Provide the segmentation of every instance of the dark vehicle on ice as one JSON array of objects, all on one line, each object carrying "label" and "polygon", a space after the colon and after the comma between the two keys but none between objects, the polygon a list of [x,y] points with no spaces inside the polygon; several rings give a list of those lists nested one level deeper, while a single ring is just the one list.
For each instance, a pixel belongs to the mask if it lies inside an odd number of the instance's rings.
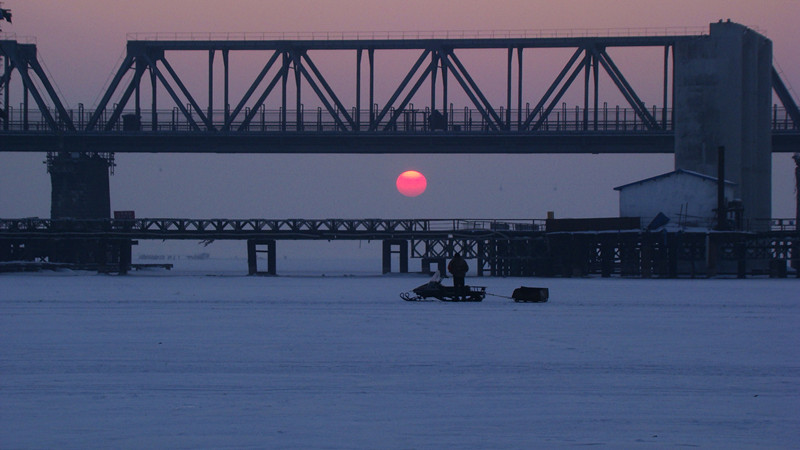
[{"label": "dark vehicle on ice", "polygon": [[486,288],[482,286],[470,286],[458,287],[442,285],[439,272],[437,271],[428,283],[421,285],[409,292],[404,292],[399,295],[403,300],[410,301],[421,301],[430,298],[434,298],[442,301],[451,302],[480,302],[486,297]]}]

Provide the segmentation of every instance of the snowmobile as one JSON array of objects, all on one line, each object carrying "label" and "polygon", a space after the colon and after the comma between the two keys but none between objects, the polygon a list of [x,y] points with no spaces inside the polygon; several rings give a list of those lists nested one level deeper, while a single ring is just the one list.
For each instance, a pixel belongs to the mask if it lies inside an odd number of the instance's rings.
[{"label": "snowmobile", "polygon": [[512,299],[516,302],[537,303],[544,303],[548,301],[549,297],[549,289],[540,287],[530,287],[522,286],[514,290],[511,297],[488,293],[486,292],[486,288],[482,286],[465,286],[462,288],[456,288],[452,286],[444,286],[441,282],[441,276],[437,270],[432,278],[425,284],[419,286],[411,291],[401,293],[400,296],[403,300],[410,301],[422,301],[429,298],[434,298],[442,301],[451,302],[480,302],[488,295],[504,298]]},{"label": "snowmobile", "polygon": [[441,301],[452,302],[480,302],[486,297],[486,288],[482,286],[465,286],[462,288],[457,288],[453,286],[446,286],[441,284],[441,276],[437,270],[432,278],[426,283],[415,288],[412,291],[400,293],[400,297],[404,300],[409,301],[421,301],[430,298],[434,298]]}]

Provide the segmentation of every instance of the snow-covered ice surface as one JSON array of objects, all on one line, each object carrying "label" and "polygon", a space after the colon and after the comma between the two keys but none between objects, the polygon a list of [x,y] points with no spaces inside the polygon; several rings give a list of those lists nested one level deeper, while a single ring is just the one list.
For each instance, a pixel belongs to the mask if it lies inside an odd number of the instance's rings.
[{"label": "snow-covered ice surface", "polygon": [[800,283],[797,279],[697,280],[467,278],[468,284],[487,286],[487,292],[508,296],[519,285],[550,287],[550,303],[522,304],[491,295],[482,303],[403,302],[397,295],[427,281],[423,275],[336,275],[244,277],[244,261],[222,268],[135,272],[125,277],[69,272],[0,275],[0,448],[250,448],[520,448],[604,445],[610,448],[696,446],[711,448],[796,448],[800,439]]}]

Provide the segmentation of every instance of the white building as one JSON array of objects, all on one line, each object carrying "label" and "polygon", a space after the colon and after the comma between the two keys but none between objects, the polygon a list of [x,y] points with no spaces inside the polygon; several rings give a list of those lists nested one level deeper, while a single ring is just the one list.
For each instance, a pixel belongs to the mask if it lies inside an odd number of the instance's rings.
[{"label": "white building", "polygon": [[[717,178],[691,171],[680,169],[675,171],[613,188],[620,192],[620,217],[641,217],[642,226],[646,226],[661,212],[670,219],[670,224],[689,227],[710,227],[714,222],[717,205]],[[728,202],[733,201],[735,183],[725,181],[725,197]]]}]

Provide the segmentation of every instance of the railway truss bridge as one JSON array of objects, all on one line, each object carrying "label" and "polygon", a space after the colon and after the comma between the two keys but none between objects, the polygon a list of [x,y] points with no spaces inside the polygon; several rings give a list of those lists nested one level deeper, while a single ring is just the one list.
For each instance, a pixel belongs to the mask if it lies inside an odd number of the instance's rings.
[{"label": "railway truss bridge", "polygon": [[[452,224],[448,230],[433,231],[427,221],[378,221],[386,230],[371,229],[367,222],[347,221],[351,229],[323,221],[226,221],[221,229],[212,221],[134,221],[127,227],[110,219],[109,169],[114,169],[114,153],[490,153],[674,153],[677,167],[716,177],[718,169],[706,149],[726,149],[725,178],[733,181],[747,221],[771,217],[771,155],[800,151],[800,112],[788,84],[772,61],[772,41],[740,24],[719,21],[698,32],[664,30],[633,35],[625,33],[596,36],[506,32],[489,35],[436,33],[428,35],[359,34],[285,35],[131,35],[124,57],[94,106],[66,108],[38,58],[35,43],[0,39],[0,152],[39,152],[45,154],[52,185],[51,218],[23,231],[19,221],[6,222],[6,254],[46,247],[51,261],[77,262],[92,254],[102,266],[107,253],[101,241],[159,238],[248,239],[252,245],[312,232],[317,239],[336,238],[373,239],[410,241],[412,254],[430,262],[458,248],[479,259],[480,270],[498,274],[537,272],[530,255],[540,255],[542,228],[535,222],[468,230]],[[616,243],[600,257],[646,274],[651,252],[639,237],[630,238],[639,262],[632,262]],[[655,74],[642,81],[619,55],[636,50],[653,51]],[[247,55],[257,55],[254,76],[243,80],[236,64]],[[600,243],[570,246],[568,254],[600,254]],[[590,266],[549,257],[548,271],[570,272],[556,267]],[[84,230],[84,237],[101,239],[74,246],[82,232],[71,228],[97,222],[99,228]],[[182,68],[180,60],[199,54],[201,62]],[[473,244],[460,244],[449,235],[471,237]],[[500,242],[507,242],[508,254],[500,261]],[[776,248],[758,244],[766,252],[787,256]],[[670,267],[677,269],[677,251],[673,247]],[[704,239],[691,253],[710,248]],[[539,58],[550,52],[561,53],[561,58]],[[123,262],[130,245],[119,246]],[[575,256],[575,261],[592,261],[594,257]],[[39,246],[36,240],[50,239],[49,245]],[[534,69],[549,67],[544,77]],[[390,243],[387,252],[404,247]],[[12,240],[26,236],[25,245]],[[545,241],[551,253],[555,241]],[[763,224],[759,232],[773,232]]]},{"label": "railway truss bridge", "polygon": [[[0,98],[4,102],[0,119],[1,151],[30,152],[93,152],[109,156],[116,152],[270,153],[676,153],[676,134],[698,131],[689,123],[709,107],[728,111],[725,97],[745,97],[751,86],[737,86],[722,73],[706,72],[692,56],[702,45],[724,43],[711,57],[733,54],[742,34],[758,35],[738,24],[718,23],[708,30],[644,30],[642,35],[576,36],[530,32],[395,34],[391,33],[282,35],[278,34],[131,34],[124,58],[94,107],[66,108],[38,59],[35,44],[0,39],[0,52],[5,70],[0,76]],[[769,86],[756,115],[737,107],[740,122],[756,122],[771,135],[771,152],[795,152],[800,146],[800,111],[779,71],[771,65],[771,43],[766,66],[743,58],[733,62],[752,75],[761,69],[759,84]],[[614,55],[634,49],[647,49],[663,66],[637,87]],[[698,105],[693,93],[699,88],[714,89],[717,83],[726,92],[710,105]],[[207,55],[206,68],[201,61],[185,69],[178,62],[192,55]],[[252,54],[258,55],[256,66],[237,68],[235,63]],[[552,50],[562,52],[562,66],[555,57],[541,57]],[[710,77],[716,78],[714,86],[696,86]],[[550,67],[551,76],[537,73],[538,66]],[[348,59],[355,64],[344,72],[340,70]],[[11,88],[14,77],[22,82],[18,89]],[[238,74],[244,71],[255,74],[251,79]],[[710,142],[710,148],[725,144]]]}]

